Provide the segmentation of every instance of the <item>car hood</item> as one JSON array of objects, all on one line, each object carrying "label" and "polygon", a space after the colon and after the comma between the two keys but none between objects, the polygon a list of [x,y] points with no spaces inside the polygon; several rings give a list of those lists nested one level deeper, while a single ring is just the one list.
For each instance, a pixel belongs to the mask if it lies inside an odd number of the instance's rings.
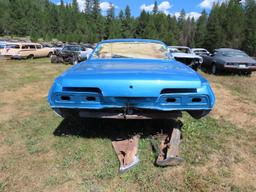
[{"label": "car hood", "polygon": [[196,58],[201,59],[201,57],[197,55],[193,54],[183,53],[172,53],[173,57],[182,58]]},{"label": "car hood", "polygon": [[221,57],[222,60],[228,63],[249,63],[256,64],[256,60],[252,59],[254,58],[248,57]]},{"label": "car hood", "polygon": [[197,73],[185,65],[175,61],[176,60],[157,60],[123,59],[102,60],[98,59],[96,60],[89,60],[73,67],[58,78],[57,81],[64,87],[96,87],[101,89],[102,93],[106,96],[146,96],[155,96],[160,93],[162,89],[169,88],[201,88],[203,78]]}]

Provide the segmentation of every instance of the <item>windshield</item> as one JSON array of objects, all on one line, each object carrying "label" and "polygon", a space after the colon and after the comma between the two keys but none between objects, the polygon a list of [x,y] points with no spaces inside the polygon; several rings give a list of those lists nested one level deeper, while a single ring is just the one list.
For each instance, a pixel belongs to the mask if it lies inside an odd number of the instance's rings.
[{"label": "windshield", "polygon": [[6,48],[20,49],[20,45],[16,44],[9,44],[5,46],[7,47]]},{"label": "windshield", "polygon": [[102,59],[119,58],[123,58],[142,59],[162,59],[166,60],[169,59],[169,56],[167,47],[163,44],[158,43],[138,42],[116,42],[112,43],[103,43],[98,46],[95,51],[92,57],[94,59]]},{"label": "windshield", "polygon": [[172,53],[183,53],[181,51],[175,48],[171,48],[170,51]]},{"label": "windshield", "polygon": [[226,57],[247,57],[249,56],[245,53],[241,51],[224,51],[226,52],[222,52],[222,55]]},{"label": "windshield", "polygon": [[200,53],[207,53],[207,51],[205,50],[197,50],[193,52]]},{"label": "windshield", "polygon": [[172,51],[170,52],[175,53],[191,53],[189,48],[181,47],[174,47],[176,48],[173,47],[169,49]]}]

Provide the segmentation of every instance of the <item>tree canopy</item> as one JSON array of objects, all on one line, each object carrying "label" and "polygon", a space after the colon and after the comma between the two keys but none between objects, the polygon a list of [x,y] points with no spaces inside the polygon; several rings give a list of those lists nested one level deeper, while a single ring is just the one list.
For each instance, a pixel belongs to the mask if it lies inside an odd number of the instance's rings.
[{"label": "tree canopy", "polygon": [[179,17],[165,14],[159,11],[157,1],[155,1],[153,11],[151,12],[142,11],[138,17],[133,17],[129,6],[119,12],[119,14],[115,15],[115,7],[111,6],[106,15],[102,15],[99,5],[99,0],[86,0],[84,6],[84,11],[79,10],[77,0],[72,0],[71,4],[65,4],[63,0],[57,5],[48,0],[0,0],[0,35],[19,36],[30,36],[32,40],[43,39],[47,41],[54,39],[71,42],[82,42],[95,43],[103,39],[116,38],[146,38],[159,39],[170,45],[185,45],[193,47],[204,47],[210,50],[221,47],[229,47],[243,49],[252,55],[256,55],[256,0],[246,0],[244,4],[237,0],[230,0],[223,3],[216,3],[210,12],[203,11],[199,19],[195,19],[187,16],[185,10],[181,10]]}]

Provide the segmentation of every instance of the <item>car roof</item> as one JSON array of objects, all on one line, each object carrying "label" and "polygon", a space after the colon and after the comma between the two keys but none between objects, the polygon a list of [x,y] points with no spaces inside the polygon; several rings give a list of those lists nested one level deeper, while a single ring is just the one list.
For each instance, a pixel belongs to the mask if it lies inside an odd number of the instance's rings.
[{"label": "car roof", "polygon": [[241,50],[229,48],[218,48],[220,49],[215,49],[215,51],[221,51],[219,52],[226,51],[230,51],[241,52]]},{"label": "car roof", "polygon": [[140,42],[153,43],[164,44],[162,41],[149,39],[140,39],[132,38],[129,38],[125,39],[118,39],[104,40],[99,43],[108,43],[123,42]]},{"label": "car roof", "polygon": [[197,51],[198,49],[198,51],[203,50],[208,50],[204,48],[192,48],[193,51]]},{"label": "car roof", "polygon": [[33,43],[19,42],[10,42],[6,44],[9,45],[42,45],[38,43]]},{"label": "car roof", "polygon": [[189,47],[185,46],[169,46],[169,48],[178,48],[191,49]]},{"label": "car roof", "polygon": [[80,47],[82,45],[72,44],[68,44],[70,45],[65,45],[65,47]]}]

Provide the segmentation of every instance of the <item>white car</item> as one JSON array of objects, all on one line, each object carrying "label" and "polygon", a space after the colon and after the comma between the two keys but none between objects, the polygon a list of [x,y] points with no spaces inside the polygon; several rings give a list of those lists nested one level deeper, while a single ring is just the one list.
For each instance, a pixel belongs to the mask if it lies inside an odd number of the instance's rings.
[{"label": "white car", "polygon": [[185,64],[189,66],[195,70],[197,71],[197,70],[203,62],[203,58],[202,57],[195,54],[189,47],[181,46],[170,46],[168,47],[171,54],[175,59],[176,60]]},{"label": "white car", "polygon": [[1,53],[4,56],[8,58],[15,59],[29,59],[45,57],[50,57],[52,54],[54,50],[54,48],[43,48],[43,46],[41,44],[35,43],[15,42],[17,43],[10,43],[6,44],[4,48]]},{"label": "white car", "polygon": [[201,48],[193,48],[192,51],[193,53],[200,56],[204,55],[208,55],[209,57],[210,53],[207,49]]},{"label": "white car", "polygon": [[3,51],[6,47],[6,44],[9,42],[4,41],[0,41],[0,56],[1,56]]}]

